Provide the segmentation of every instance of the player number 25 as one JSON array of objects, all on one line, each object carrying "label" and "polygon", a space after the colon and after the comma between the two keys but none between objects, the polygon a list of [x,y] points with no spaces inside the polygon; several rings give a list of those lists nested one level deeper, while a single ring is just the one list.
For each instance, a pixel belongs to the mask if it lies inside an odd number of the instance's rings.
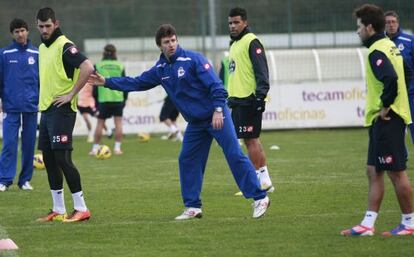
[{"label": "player number 25", "polygon": [[61,141],[61,137],[59,136],[53,136],[53,140],[52,138],[53,142],[54,143],[59,143]]}]

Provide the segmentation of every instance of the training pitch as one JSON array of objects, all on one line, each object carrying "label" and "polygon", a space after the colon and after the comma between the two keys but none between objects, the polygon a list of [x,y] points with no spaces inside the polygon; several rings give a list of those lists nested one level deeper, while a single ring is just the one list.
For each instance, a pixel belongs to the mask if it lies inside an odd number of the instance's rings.
[{"label": "training pitch", "polygon": [[[75,138],[73,160],[80,171],[86,202],[93,215],[89,221],[73,224],[52,223],[42,224],[35,222],[36,218],[48,212],[51,207],[51,198],[45,170],[35,170],[32,182],[35,190],[31,192],[21,191],[14,184],[6,193],[0,193],[0,237],[13,239],[20,249],[15,251],[0,252],[0,256],[40,257],[53,256],[67,257],[146,256],[261,256],[302,257],[399,256],[412,256],[414,252],[414,237],[384,238],[378,235],[370,238],[345,238],[339,232],[360,222],[365,212],[367,199],[367,183],[365,169],[368,132],[364,129],[337,129],[333,130],[303,130],[268,132],[262,134],[262,142],[267,155],[268,165],[276,190],[270,196],[272,203],[264,218],[257,220],[252,219],[251,201],[234,195],[238,190],[220,149],[213,141],[206,171],[202,195],[203,219],[179,222],[173,219],[183,211],[179,183],[177,158],[181,143],[161,140],[159,136],[153,135],[148,143],[140,143],[135,135],[128,135],[123,139],[123,156],[113,156],[106,161],[87,156],[91,146],[84,137]],[[393,228],[400,222],[401,216],[394,192],[388,178],[386,178],[386,192],[376,227],[377,233]],[[409,154],[408,173],[413,182],[414,154],[411,139],[407,135],[407,142]],[[65,186],[66,207],[69,213],[73,206],[69,189]],[[113,140],[105,139],[103,143],[113,148]]]}]

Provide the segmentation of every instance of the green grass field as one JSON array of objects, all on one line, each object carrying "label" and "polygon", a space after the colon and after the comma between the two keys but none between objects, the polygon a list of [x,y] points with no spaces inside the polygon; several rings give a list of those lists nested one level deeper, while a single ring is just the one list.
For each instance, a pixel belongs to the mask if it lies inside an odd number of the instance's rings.
[{"label": "green grass field", "polygon": [[[17,251],[0,252],[0,256],[25,256],[29,257],[62,256],[80,257],[95,256],[280,256],[332,257],[337,256],[349,257],[354,256],[414,256],[414,237],[386,238],[379,236],[368,238],[346,238],[339,235],[340,231],[360,222],[366,208],[367,194],[367,181],[365,175],[367,131],[362,129],[341,129],[337,130],[306,130],[267,132],[262,135],[262,142],[266,150],[269,169],[277,190],[271,196],[272,203],[265,217],[258,220],[251,219],[251,201],[233,196],[238,190],[219,147],[213,143],[207,166],[202,196],[204,217],[199,220],[176,222],[173,218],[183,211],[180,193],[177,158],[181,143],[164,141],[154,137],[147,143],[139,143],[135,135],[127,135],[123,143],[124,155],[101,161],[87,155],[91,145],[85,142],[85,138],[77,138],[75,142],[74,160],[81,173],[86,202],[93,215],[89,221],[75,224],[49,223],[39,224],[34,221],[38,216],[46,213],[52,205],[45,170],[35,171],[32,184],[36,189],[32,192],[22,192],[14,185],[5,193],[0,193],[0,237],[11,237],[21,249]],[[397,202],[390,183],[387,178],[385,199],[376,226],[378,232],[391,229],[400,222],[400,214]],[[71,192],[65,187],[67,211],[72,209]],[[408,164],[411,177],[414,164],[411,158]],[[269,150],[270,145],[278,145],[280,150]],[[112,147],[113,142],[106,138],[104,142]],[[412,144],[408,143],[411,156],[414,151]]]}]

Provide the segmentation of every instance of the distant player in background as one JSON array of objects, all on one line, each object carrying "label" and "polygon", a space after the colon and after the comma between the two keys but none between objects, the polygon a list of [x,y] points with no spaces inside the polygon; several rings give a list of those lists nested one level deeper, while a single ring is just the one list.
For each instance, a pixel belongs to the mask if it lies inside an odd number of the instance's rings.
[{"label": "distant player in background", "polygon": [[[91,215],[85,203],[79,171],[72,162],[72,137],[76,119],[77,109],[76,99],[78,93],[86,83],[89,76],[94,70],[93,64],[86,58],[70,40],[63,35],[60,29],[60,23],[56,18],[53,9],[46,7],[39,10],[37,14],[37,26],[41,36],[42,43],[39,48],[39,67],[40,89],[39,109],[41,113],[41,119],[39,129],[39,139],[38,148],[42,151],[53,201],[53,209],[46,215],[37,220],[41,222],[48,222],[56,220],[61,220],[65,222],[75,222],[89,219]],[[64,175],[72,195],[74,210],[67,218],[63,187],[63,177]]]},{"label": "distant player in background", "polygon": [[[115,136],[114,155],[120,155],[123,153],[121,149],[121,143],[123,135],[122,124],[123,111],[125,104],[127,94],[121,91],[111,89],[103,87],[98,87],[98,109],[99,111],[97,124],[94,137],[94,143],[89,154],[91,155],[95,155],[99,147],[102,136],[102,131],[105,125],[105,120],[114,116],[115,132]],[[95,65],[96,70],[106,78],[125,76],[125,70],[123,65],[117,60],[116,48],[113,44],[109,44],[104,47],[103,58],[100,62]]]},{"label": "distant player in background", "polygon": [[81,90],[78,95],[78,104],[77,102],[78,109],[82,116],[86,124],[88,132],[87,142],[91,144],[94,140],[94,131],[92,128],[92,124],[90,120],[89,119],[90,115],[92,117],[96,117],[97,115],[97,111],[95,102],[95,98],[93,96],[93,89],[94,89],[93,85],[86,84]]},{"label": "distant player in background", "polygon": [[[223,58],[221,59],[221,63],[219,73],[219,77],[221,80],[225,89],[227,90],[228,88],[229,69],[229,52],[225,50]],[[242,139],[238,138],[238,141],[241,146],[243,145]],[[235,194],[239,196],[243,195],[239,192]]]},{"label": "distant player in background", "polygon": [[[411,113],[412,120],[414,120],[414,78],[413,74],[414,70],[414,37],[402,31],[399,25],[399,18],[398,14],[394,11],[387,11],[385,14],[385,30],[387,35],[395,44],[401,53],[403,58],[405,62],[405,72],[406,80],[408,91],[409,102]],[[412,142],[414,143],[414,123],[409,125],[410,130]]]},{"label": "distant player in background", "polygon": [[20,19],[13,19],[10,24],[10,32],[13,38],[13,43],[0,51],[0,112],[3,111],[3,145],[0,160],[0,192],[4,192],[12,184],[16,173],[18,156],[19,128],[22,127],[21,136],[21,151],[22,149],[21,171],[19,176],[18,185],[22,190],[32,190],[33,188],[30,183],[33,172],[33,160],[36,138],[37,118],[39,95],[38,49],[32,45],[28,37],[29,33],[27,23]]},{"label": "distant player in background", "polygon": [[179,111],[169,97],[167,96],[164,100],[163,106],[162,106],[160,114],[160,121],[162,122],[168,127],[169,131],[168,135],[163,136],[162,139],[165,140],[169,139],[183,141],[183,136],[176,123],[176,120],[179,114]]},{"label": "distant player in background", "polygon": [[262,114],[265,110],[265,101],[269,88],[269,75],[267,61],[264,49],[261,43],[258,39],[250,30],[247,20],[247,13],[245,9],[237,7],[230,10],[228,20],[230,36],[232,41],[229,53],[229,71],[228,86],[227,90],[229,95],[228,104],[232,110],[231,114],[238,138],[243,138],[247,149],[249,157],[255,167],[257,175],[263,189],[273,192],[274,188],[270,178],[266,162],[266,156],[259,138],[262,127]]},{"label": "distant player in background", "polygon": [[118,90],[131,91],[146,91],[159,85],[163,87],[184,118],[188,122],[179,159],[179,167],[182,197],[185,207],[185,211],[174,220],[186,220],[202,217],[202,202],[200,197],[205,169],[213,137],[218,142],[222,149],[236,182],[246,198],[253,198],[253,218],[258,218],[264,215],[268,208],[270,201],[265,190],[261,190],[260,185],[253,166],[250,161],[243,153],[237,141],[229,110],[226,105],[227,94],[220,80],[214,72],[212,67],[205,57],[198,53],[186,50],[180,47],[175,29],[171,24],[164,24],[159,27],[156,33],[155,41],[161,52],[160,58],[153,67],[136,77],[106,78],[98,74],[92,74],[89,81],[94,84]]},{"label": "distant player in background", "polygon": [[219,72],[219,77],[222,81],[225,88],[227,91],[228,86],[229,70],[229,52],[225,50],[223,58],[221,60],[221,64]]},{"label": "distant player in background", "polygon": [[366,62],[366,81],[367,89],[364,126],[369,128],[369,144],[368,148],[367,173],[369,187],[368,194],[368,204],[365,216],[360,224],[341,232],[342,235],[353,236],[373,236],[375,231],[374,225],[378,215],[384,194],[384,176],[386,172],[393,185],[402,214],[401,223],[394,229],[381,234],[385,236],[414,235],[414,221],[412,189],[406,170],[406,161],[405,134],[406,124],[411,124],[411,119],[404,75],[403,58],[393,42],[384,35],[385,17],[383,12],[378,6],[365,4],[355,10],[354,14],[357,20],[357,32],[364,46],[368,48],[368,54]]}]

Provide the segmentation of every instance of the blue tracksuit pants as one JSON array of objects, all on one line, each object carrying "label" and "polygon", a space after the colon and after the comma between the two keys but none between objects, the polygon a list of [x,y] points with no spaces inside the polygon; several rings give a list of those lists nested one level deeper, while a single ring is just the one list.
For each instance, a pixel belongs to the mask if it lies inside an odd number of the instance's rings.
[{"label": "blue tracksuit pants", "polygon": [[[410,94],[408,95],[409,101],[410,110],[411,114],[411,117],[413,121],[414,122],[414,94]],[[414,144],[414,123],[413,124],[412,122],[408,127],[409,127],[412,141]]]},{"label": "blue tracksuit pants", "polygon": [[37,121],[37,113],[3,113],[3,143],[0,161],[0,183],[4,184],[8,186],[12,184],[15,176],[17,167],[18,145],[18,134],[20,126],[22,126],[21,139],[21,147],[22,155],[21,170],[18,182],[18,186],[20,187],[27,181],[31,180],[33,172],[33,159],[36,139]]},{"label": "blue tracksuit pants", "polygon": [[211,120],[203,122],[193,123],[189,123],[186,129],[179,159],[179,166],[182,197],[185,206],[188,207],[200,208],[202,204],[200,196],[205,169],[213,137],[218,142],[221,147],[234,178],[243,195],[247,198],[252,198],[256,200],[262,199],[266,196],[266,192],[262,190],[254,168],[247,156],[243,154],[242,150],[238,142],[231,116],[229,109],[227,107],[223,109],[224,121],[224,125],[222,129],[218,130],[214,130],[211,124]]}]

